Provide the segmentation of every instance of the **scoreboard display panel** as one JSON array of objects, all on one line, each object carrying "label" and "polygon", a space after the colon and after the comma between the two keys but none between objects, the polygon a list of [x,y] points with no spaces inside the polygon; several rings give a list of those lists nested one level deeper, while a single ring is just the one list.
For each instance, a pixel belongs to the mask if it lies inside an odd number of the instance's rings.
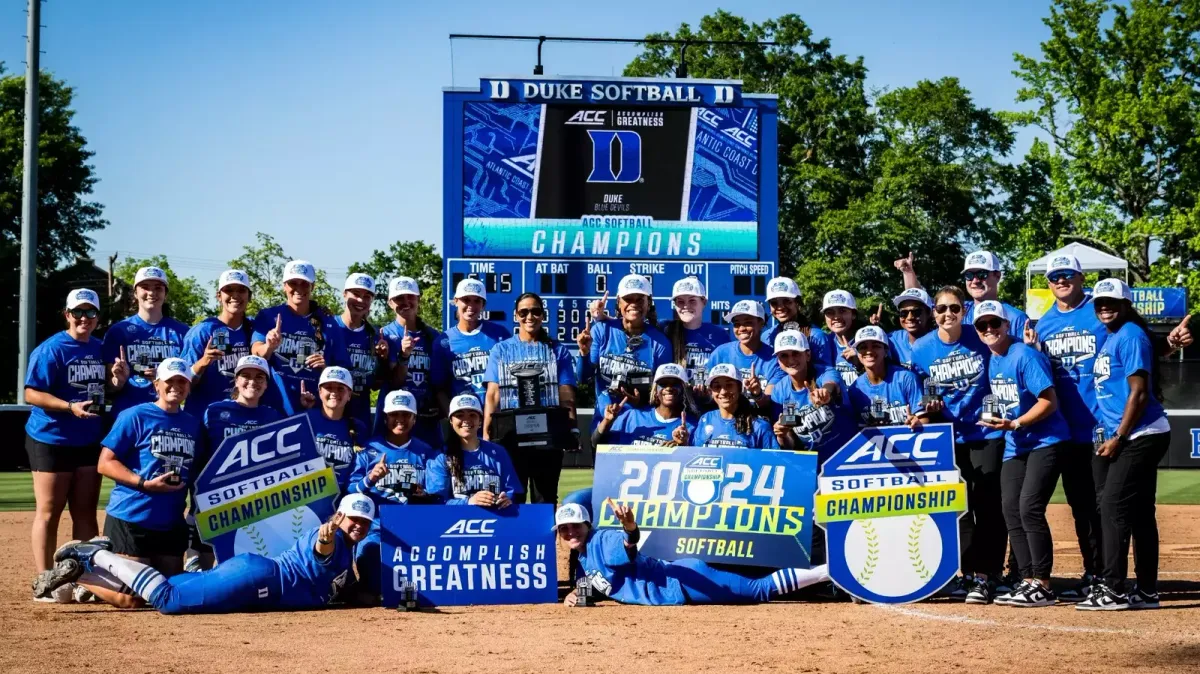
[{"label": "scoreboard display panel", "polygon": [[523,292],[537,292],[547,302],[549,333],[573,348],[589,302],[613,290],[609,311],[615,313],[615,288],[621,277],[634,272],[652,279],[659,320],[671,318],[670,292],[673,282],[688,275],[698,277],[708,287],[710,320],[719,324],[736,299],[764,299],[766,281],[776,273],[777,225],[776,97],[744,94],[738,81],[631,78],[576,80],[546,77],[485,78],[478,90],[450,89],[444,93],[444,223],[446,328],[455,321],[452,299],[455,284],[467,275],[483,280],[488,292],[488,318],[513,328],[513,302]]}]

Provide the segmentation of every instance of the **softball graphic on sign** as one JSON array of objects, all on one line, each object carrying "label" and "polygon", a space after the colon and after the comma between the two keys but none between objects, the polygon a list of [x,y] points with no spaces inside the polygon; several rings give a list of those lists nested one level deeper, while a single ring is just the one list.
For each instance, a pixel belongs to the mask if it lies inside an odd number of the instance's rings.
[{"label": "softball graphic on sign", "polygon": [[948,583],[959,571],[958,519],[966,510],[966,490],[954,461],[953,428],[948,424],[931,424],[916,432],[905,426],[864,429],[826,461],[819,476],[814,518],[826,531],[830,576],[836,584],[853,596],[872,603],[908,603],[926,598]]}]

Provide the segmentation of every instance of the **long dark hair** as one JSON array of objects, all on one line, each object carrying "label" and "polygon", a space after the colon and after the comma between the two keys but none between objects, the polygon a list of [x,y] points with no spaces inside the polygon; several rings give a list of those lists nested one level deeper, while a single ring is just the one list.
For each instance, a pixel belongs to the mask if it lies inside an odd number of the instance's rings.
[{"label": "long dark hair", "polygon": [[673,318],[665,325],[665,334],[672,349],[672,361],[678,364],[686,366],[686,329],[677,312],[673,310]]},{"label": "long dark hair", "polygon": [[759,415],[755,407],[751,405],[750,401],[739,391],[738,404],[734,412],[735,430],[742,435],[750,435],[753,430],[753,422]]},{"label": "long dark hair", "polygon": [[1115,329],[1110,328],[1111,332],[1116,333],[1126,322],[1130,322],[1142,329],[1151,345],[1151,390],[1156,399],[1161,403],[1165,398],[1161,385],[1159,355],[1155,347],[1156,339],[1147,321],[1140,314],[1131,302],[1127,300],[1122,300],[1123,308],[1120,314],[1119,323]]},{"label": "long dark hair", "polygon": [[532,292],[525,292],[516,298],[514,305],[514,320],[517,316],[517,310],[522,301],[529,299],[535,299],[543,312],[543,324],[535,338],[538,342],[548,345],[553,345],[554,343],[545,327],[544,323],[546,318],[545,314],[546,310],[544,302],[539,294]]},{"label": "long dark hair", "polygon": [[461,438],[452,429],[445,441],[444,453],[446,457],[446,464],[448,469],[455,481],[459,484],[465,483],[464,458],[464,451]]}]

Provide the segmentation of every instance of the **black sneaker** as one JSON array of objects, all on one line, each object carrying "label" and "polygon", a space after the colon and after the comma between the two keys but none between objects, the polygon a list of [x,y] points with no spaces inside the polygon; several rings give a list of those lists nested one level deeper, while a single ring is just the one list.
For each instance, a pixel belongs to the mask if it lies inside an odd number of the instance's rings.
[{"label": "black sneaker", "polygon": [[1159,593],[1148,593],[1143,591],[1135,585],[1133,590],[1127,595],[1128,607],[1133,610],[1155,609],[1160,607]]},{"label": "black sneaker", "polygon": [[1024,581],[1019,573],[1010,572],[1003,575],[997,579],[993,586],[996,594],[1012,594]]},{"label": "black sneaker", "polygon": [[1076,602],[1081,601],[1090,595],[1092,586],[1096,583],[1096,578],[1091,574],[1085,572],[1077,584],[1059,593],[1058,597],[1060,601],[1069,602]]},{"label": "black sneaker", "polygon": [[52,597],[51,593],[63,586],[76,581],[84,572],[83,564],[74,559],[64,559],[56,562],[53,568],[42,572],[36,577],[32,585],[34,600],[58,601]]},{"label": "black sneaker", "polygon": [[957,601],[963,601],[968,593],[967,580],[965,576],[957,576],[948,583],[938,592],[937,596],[951,599]]},{"label": "black sneaker", "polygon": [[1026,589],[1027,581],[1022,580],[1009,593],[1000,593],[998,587],[996,595],[993,599],[993,604],[998,605],[1005,605],[1017,595]]},{"label": "black sneaker", "polygon": [[1021,608],[1053,606],[1056,602],[1056,598],[1053,592],[1038,582],[1024,582],[1020,591],[1014,591],[1003,605]]},{"label": "black sneaker", "polygon": [[1075,604],[1076,610],[1099,611],[1109,611],[1126,610],[1130,608],[1130,604],[1126,596],[1115,592],[1102,582],[1097,582],[1092,587],[1092,591],[1086,599]]},{"label": "black sneaker", "polygon": [[985,605],[991,602],[994,590],[989,581],[977,577],[971,580],[971,586],[964,600],[968,604],[974,604]]}]

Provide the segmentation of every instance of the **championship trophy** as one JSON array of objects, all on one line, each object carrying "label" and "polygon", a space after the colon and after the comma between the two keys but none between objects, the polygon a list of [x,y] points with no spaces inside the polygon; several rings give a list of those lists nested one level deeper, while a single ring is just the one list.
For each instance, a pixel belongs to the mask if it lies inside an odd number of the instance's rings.
[{"label": "championship trophy", "polygon": [[167,463],[166,470],[167,475],[166,482],[168,485],[175,486],[179,485],[182,481],[181,474],[181,466],[178,461]]},{"label": "championship trophy", "polygon": [[795,402],[788,401],[784,406],[779,418],[779,423],[784,426],[793,428],[800,425],[799,416],[797,413],[797,406]]},{"label": "championship trophy", "polygon": [[780,328],[780,332],[792,330],[796,331],[800,331],[800,326],[799,322],[792,320],[781,324]]},{"label": "championship trophy", "polygon": [[576,600],[575,607],[595,607],[595,599],[592,593],[593,591],[590,577],[585,575],[580,577],[576,582],[575,592],[576,596]]},{"label": "championship trophy", "polygon": [[397,607],[399,611],[412,612],[418,610],[418,597],[415,583],[406,579],[400,581],[399,588],[400,600]]},{"label": "championship trophy", "polygon": [[989,394],[982,398],[982,406],[980,418],[982,422],[994,423],[1004,418],[1005,414],[1005,409],[1003,404],[995,395]]},{"label": "championship trophy", "polygon": [[410,468],[405,468],[399,472],[397,480],[397,485],[400,491],[407,496],[411,495],[416,479],[416,472]]},{"label": "championship trophy", "polygon": [[96,414],[102,413],[105,409],[105,392],[103,383],[91,382],[87,386],[88,401],[91,403],[89,411]]},{"label": "championship trophy", "polygon": [[490,480],[487,486],[487,490],[494,496],[498,496],[500,492],[499,490],[498,483],[494,480]]},{"label": "championship trophy", "polygon": [[[534,454],[544,451],[561,451],[572,445],[571,431],[573,424],[568,409],[557,404],[556,390],[546,390],[546,362],[552,362],[553,357],[546,345],[537,342],[523,343],[506,370],[507,377],[502,377],[501,409],[492,415],[491,437],[508,451],[510,456],[523,453],[532,460]],[[539,461],[562,460],[550,455],[544,455]],[[518,477],[528,477],[520,472]]]},{"label": "championship trophy", "polygon": [[928,408],[933,403],[940,400],[939,388],[937,383],[931,380],[926,380],[923,389],[923,394],[921,400],[922,407]]},{"label": "championship trophy", "polygon": [[229,337],[229,331],[222,329],[217,329],[212,333],[211,340],[211,344],[212,348],[219,350],[228,355],[230,346]]},{"label": "championship trophy", "polygon": [[[613,383],[616,384],[618,377],[622,379],[619,386],[627,393],[637,390],[640,394],[640,398],[643,403],[649,401],[653,376],[653,372],[649,370],[643,371],[630,371],[623,376],[614,377]],[[632,353],[642,347],[647,339],[641,334],[629,336],[627,340],[626,353]]]},{"label": "championship trophy", "polygon": [[870,425],[875,426],[883,426],[887,424],[888,419],[888,415],[885,402],[883,398],[877,396],[872,399],[869,412],[870,418]]},{"label": "championship trophy", "polygon": [[150,354],[143,351],[138,353],[135,357],[134,364],[137,370],[142,373],[155,369]]},{"label": "championship trophy", "polygon": [[306,362],[308,358],[314,351],[307,342],[300,342],[296,344],[296,349],[293,361],[293,368],[300,368],[307,367]]},{"label": "championship trophy", "polygon": [[1099,425],[1094,429],[1093,436],[1093,447],[1097,453],[1106,441],[1106,435],[1104,427]]}]

